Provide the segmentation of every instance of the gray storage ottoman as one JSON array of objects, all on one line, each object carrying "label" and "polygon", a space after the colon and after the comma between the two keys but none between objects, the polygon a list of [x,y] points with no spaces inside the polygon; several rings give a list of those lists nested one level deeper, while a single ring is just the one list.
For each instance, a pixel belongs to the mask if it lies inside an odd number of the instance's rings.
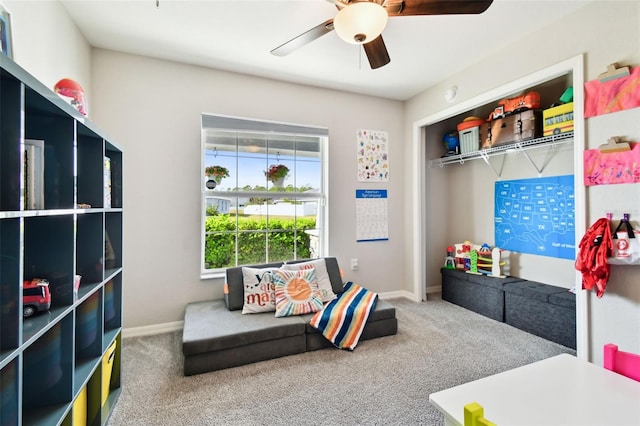
[{"label": "gray storage ottoman", "polygon": [[[383,336],[393,335],[397,333],[398,325],[395,313],[395,308],[388,302],[378,298],[375,309],[367,320],[365,327],[360,337],[360,341],[371,339]],[[333,347],[333,344],[329,341],[313,327],[309,323],[314,314],[303,315],[302,318],[306,324],[306,339],[307,351],[316,350],[329,347]]]},{"label": "gray storage ottoman", "polygon": [[564,288],[532,281],[510,283],[504,287],[505,297],[505,323],[570,348],[576,349],[576,322],[575,295]]},{"label": "gray storage ottoman", "polygon": [[442,268],[442,299],[498,321],[504,322],[504,294],[503,287],[507,284],[523,280],[519,278],[513,277],[497,278],[483,275],[469,274],[464,271]]},{"label": "gray storage ottoman", "polygon": [[275,318],[273,311],[262,314],[241,315],[238,311],[228,311],[224,300],[190,303],[186,308],[183,334],[184,374],[191,375],[289,355],[306,352],[305,323],[300,317]]}]

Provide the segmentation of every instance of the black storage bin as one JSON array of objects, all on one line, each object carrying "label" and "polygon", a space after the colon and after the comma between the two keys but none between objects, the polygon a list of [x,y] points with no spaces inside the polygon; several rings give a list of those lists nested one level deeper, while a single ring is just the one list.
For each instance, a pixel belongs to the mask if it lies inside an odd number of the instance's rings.
[{"label": "black storage bin", "polygon": [[460,270],[455,270],[442,268],[442,299],[498,321],[504,322],[504,294],[503,287],[507,284],[515,282],[522,281],[522,279],[515,277],[511,277],[499,278],[483,275],[470,274]]},{"label": "black storage bin", "polygon": [[568,289],[531,281],[521,281],[507,284],[504,288],[505,296],[505,323],[570,348],[576,349],[576,325],[575,294],[571,293]]}]

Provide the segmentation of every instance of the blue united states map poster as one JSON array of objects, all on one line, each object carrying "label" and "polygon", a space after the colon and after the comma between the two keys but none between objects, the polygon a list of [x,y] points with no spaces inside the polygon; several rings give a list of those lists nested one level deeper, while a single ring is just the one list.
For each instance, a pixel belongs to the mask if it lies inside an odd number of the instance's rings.
[{"label": "blue united states map poster", "polygon": [[497,247],[511,251],[567,259],[575,259],[575,220],[574,175],[516,180],[495,182],[495,242]]}]

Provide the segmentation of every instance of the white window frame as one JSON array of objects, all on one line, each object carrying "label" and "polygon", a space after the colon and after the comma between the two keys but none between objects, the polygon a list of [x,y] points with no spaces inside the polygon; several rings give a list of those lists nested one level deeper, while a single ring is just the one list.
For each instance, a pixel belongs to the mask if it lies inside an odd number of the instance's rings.
[{"label": "white window frame", "polygon": [[[318,229],[318,238],[317,257],[326,256],[328,245],[328,151],[328,129],[323,127],[260,120],[216,114],[202,113],[201,118],[201,167],[203,179],[206,165],[207,143],[207,129],[265,135],[278,134],[292,136],[316,136],[320,138],[320,185],[319,192],[308,194],[301,192],[295,192],[296,200],[313,199],[318,201],[316,220],[316,229]],[[223,277],[225,268],[207,269],[205,263],[205,254],[206,234],[205,229],[207,206],[207,198],[216,195],[221,195],[230,197],[263,197],[268,194],[273,198],[273,192],[263,191],[208,190],[202,181],[201,188],[201,219],[200,224],[201,232],[200,274],[202,279],[216,278]],[[242,266],[238,262],[237,246],[235,256],[237,266]]]}]

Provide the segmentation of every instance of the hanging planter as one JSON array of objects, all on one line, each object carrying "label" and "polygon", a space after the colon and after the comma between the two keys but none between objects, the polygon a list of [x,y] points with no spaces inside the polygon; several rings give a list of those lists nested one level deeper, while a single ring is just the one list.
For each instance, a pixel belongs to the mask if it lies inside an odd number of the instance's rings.
[{"label": "hanging planter", "polygon": [[205,187],[208,189],[213,189],[220,184],[223,178],[229,177],[229,170],[222,166],[217,165],[213,166],[209,166],[205,168],[205,174],[207,178],[205,181]]},{"label": "hanging planter", "polygon": [[275,187],[283,187],[284,180],[287,176],[289,172],[289,168],[282,164],[275,164],[270,166],[269,166],[268,170],[264,171],[265,175],[269,181],[271,181]]}]

